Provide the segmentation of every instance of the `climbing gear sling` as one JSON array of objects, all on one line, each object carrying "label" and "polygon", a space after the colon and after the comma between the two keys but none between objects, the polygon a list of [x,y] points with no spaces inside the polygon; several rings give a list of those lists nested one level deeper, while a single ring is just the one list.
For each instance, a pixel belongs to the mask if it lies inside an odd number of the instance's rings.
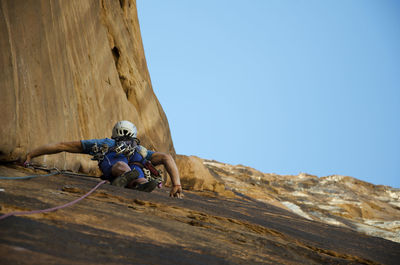
[{"label": "climbing gear sling", "polygon": [[[140,141],[138,138],[134,138],[127,136],[122,136],[120,137],[115,137],[115,146],[109,147],[106,143],[99,147],[97,144],[93,144],[92,150],[93,156],[92,160],[97,160],[99,164],[103,161],[105,157],[108,153],[113,151],[117,154],[122,154],[126,156],[129,162],[131,156],[132,156],[136,150],[143,158],[142,161],[132,162],[128,165],[136,165],[140,167],[143,171],[145,177],[150,184],[143,188],[147,190],[147,186],[152,186],[155,182],[155,186],[161,188],[162,186],[163,178],[160,171],[153,166],[150,161],[146,160],[146,155],[147,151],[144,147],[140,146]],[[125,186],[138,177],[138,176],[133,177],[131,173],[127,173],[120,176],[114,179],[103,176],[102,175],[102,179],[107,179],[111,181],[112,185],[121,186]]]},{"label": "climbing gear sling", "polygon": [[155,181],[158,188],[160,188],[162,187],[163,177],[160,170],[157,170],[154,166],[150,161],[145,161],[144,164],[140,162],[134,162],[131,164],[139,166],[143,171],[145,177],[149,182],[151,181]]}]

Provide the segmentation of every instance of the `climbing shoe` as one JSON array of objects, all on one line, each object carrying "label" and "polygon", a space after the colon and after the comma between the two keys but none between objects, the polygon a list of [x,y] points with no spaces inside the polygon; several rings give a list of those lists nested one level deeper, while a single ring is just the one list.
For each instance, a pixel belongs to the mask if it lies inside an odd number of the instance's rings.
[{"label": "climbing shoe", "polygon": [[155,180],[151,180],[147,182],[142,184],[138,184],[136,187],[132,188],[140,191],[149,192],[153,191],[158,185],[159,183],[159,181]]},{"label": "climbing shoe", "polygon": [[121,187],[125,187],[132,181],[138,178],[139,176],[139,172],[136,170],[131,170],[133,171],[126,172],[114,179],[111,184],[115,186]]}]

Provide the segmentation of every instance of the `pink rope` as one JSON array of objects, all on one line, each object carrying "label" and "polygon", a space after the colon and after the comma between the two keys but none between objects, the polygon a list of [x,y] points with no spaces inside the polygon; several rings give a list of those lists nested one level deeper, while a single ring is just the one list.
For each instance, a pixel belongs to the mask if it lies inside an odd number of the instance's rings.
[{"label": "pink rope", "polygon": [[74,204],[82,200],[91,194],[99,187],[108,181],[104,180],[100,182],[93,188],[87,193],[81,197],[75,200],[63,205],[51,208],[41,210],[37,210],[20,212],[11,212],[4,215],[0,216],[0,220],[4,219],[10,216],[21,215],[27,215],[39,213],[44,213],[58,210],[59,209],[65,208]]}]

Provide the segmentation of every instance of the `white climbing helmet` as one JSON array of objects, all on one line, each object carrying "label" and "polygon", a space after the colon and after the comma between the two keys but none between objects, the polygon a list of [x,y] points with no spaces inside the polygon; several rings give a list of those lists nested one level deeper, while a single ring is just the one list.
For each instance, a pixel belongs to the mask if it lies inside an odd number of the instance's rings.
[{"label": "white climbing helmet", "polygon": [[137,136],[137,129],[134,124],[129,121],[124,120],[116,123],[112,131],[112,136],[113,140],[115,138],[127,136],[129,137],[136,138]]}]

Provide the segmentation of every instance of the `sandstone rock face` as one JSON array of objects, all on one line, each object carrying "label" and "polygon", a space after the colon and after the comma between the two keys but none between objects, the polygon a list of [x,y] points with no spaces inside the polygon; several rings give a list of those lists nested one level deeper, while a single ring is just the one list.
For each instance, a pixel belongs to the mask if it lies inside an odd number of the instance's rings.
[{"label": "sandstone rock face", "polygon": [[[123,119],[130,120],[136,124],[139,132],[138,136],[144,145],[151,149],[174,153],[173,145],[166,116],[153,92],[144,54],[136,10],[135,0],[69,1],[49,1],[0,0],[0,44],[2,48],[0,55],[0,105],[1,117],[0,152],[1,160],[10,160],[15,159],[35,147],[48,143],[96,138],[110,137],[112,128],[116,121]],[[41,157],[38,162],[65,169],[91,168],[89,157],[83,156],[61,154]]]},{"label": "sandstone rock face", "polygon": [[[2,265],[25,264],[142,264],[174,265],[260,264],[398,264],[400,252],[400,244],[380,238],[367,236],[345,227],[332,225],[307,219],[289,211],[238,193],[232,197],[226,197],[211,191],[185,191],[185,198],[181,200],[168,197],[168,190],[158,189],[149,193],[104,184],[98,189],[79,203],[54,212],[13,216],[0,220],[0,253]],[[0,215],[11,212],[36,210],[59,206],[77,199],[82,196],[98,183],[98,179],[61,175],[24,180],[8,180],[0,179]],[[13,168],[0,165],[0,176],[12,177],[45,173],[19,167]],[[255,187],[246,174],[230,179]],[[237,167],[239,171],[246,170],[242,167]],[[196,157],[194,163],[200,162]]]},{"label": "sandstone rock face", "polygon": [[192,156],[177,155],[177,162],[181,175],[183,187],[188,190],[201,191],[213,191],[225,196],[243,195],[261,202],[267,203],[293,212],[304,218],[337,226],[349,228],[359,232],[374,236],[380,237],[400,243],[400,189],[384,186],[378,186],[349,177],[336,175],[319,178],[315,176],[303,173],[296,176],[290,175],[286,176],[261,172],[249,167],[239,165],[235,166],[215,161],[206,160]]},{"label": "sandstone rock face", "polygon": [[243,194],[256,200],[274,205],[291,211],[304,218],[341,227],[349,228],[362,233],[383,238],[400,243],[400,189],[384,186],[378,186],[349,177],[336,175],[321,178],[303,173],[296,176],[286,176],[263,173],[248,167],[239,165],[235,166],[214,161],[203,160],[203,164],[229,189],[238,194]]},{"label": "sandstone rock face", "polygon": [[226,193],[224,185],[220,182],[211,174],[209,170],[203,163],[203,159],[199,158],[195,156],[191,156],[177,155],[176,160],[177,165],[181,176],[181,182],[184,189],[187,189],[199,191],[203,191],[203,190],[216,192],[221,193]]},{"label": "sandstone rock face", "polygon": [[288,210],[304,218],[337,226],[349,228],[362,233],[383,238],[400,243],[400,189],[384,186],[378,186],[349,177],[336,175],[319,178],[315,176],[303,173],[296,176],[290,175],[286,176],[261,172],[249,167],[239,165],[235,166],[215,161],[207,160],[192,156],[177,155],[177,164],[181,173],[182,182],[185,189],[197,191],[215,191],[221,195],[231,197],[235,194],[244,196]]}]

